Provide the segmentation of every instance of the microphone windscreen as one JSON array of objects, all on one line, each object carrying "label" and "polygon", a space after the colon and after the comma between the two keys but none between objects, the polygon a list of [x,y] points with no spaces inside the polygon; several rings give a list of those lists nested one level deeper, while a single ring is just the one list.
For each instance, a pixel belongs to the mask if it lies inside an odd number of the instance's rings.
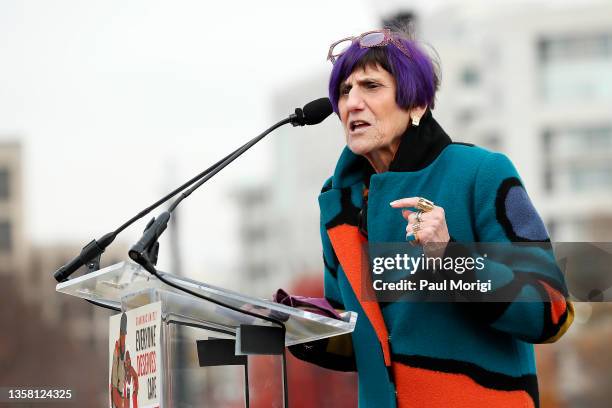
[{"label": "microphone windscreen", "polygon": [[332,114],[333,110],[330,100],[326,97],[314,100],[308,103],[303,107],[304,121],[305,125],[314,125],[320,123],[330,115]]}]

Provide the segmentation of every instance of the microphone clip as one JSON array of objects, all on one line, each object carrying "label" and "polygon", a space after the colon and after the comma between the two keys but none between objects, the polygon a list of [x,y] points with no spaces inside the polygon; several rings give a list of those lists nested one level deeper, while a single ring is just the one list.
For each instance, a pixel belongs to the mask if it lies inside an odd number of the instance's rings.
[{"label": "microphone clip", "polygon": [[[156,240],[146,247],[143,255],[147,258],[152,265],[157,265],[159,250],[160,245],[158,240]],[[147,224],[145,228],[144,232],[152,226],[155,221],[155,216]]]},{"label": "microphone clip", "polygon": [[306,118],[304,113],[302,109],[300,108],[296,108],[294,114],[289,115],[290,123],[291,123],[293,127],[302,126],[306,125]]},{"label": "microphone clip", "polygon": [[156,266],[158,257],[159,247],[158,239],[164,231],[170,218],[170,213],[166,210],[156,218],[152,218],[146,226],[142,236],[138,242],[132,246],[128,253],[131,259],[143,266],[146,262]]},{"label": "microphone clip", "polygon": [[94,272],[100,270],[101,256],[103,254],[99,254],[89,261],[85,263],[86,270],[86,274]]}]

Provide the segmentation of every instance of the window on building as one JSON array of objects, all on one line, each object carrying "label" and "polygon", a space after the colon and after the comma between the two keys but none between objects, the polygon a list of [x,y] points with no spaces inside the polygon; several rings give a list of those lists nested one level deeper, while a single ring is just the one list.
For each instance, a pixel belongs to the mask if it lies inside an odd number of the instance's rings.
[{"label": "window on building", "polygon": [[538,48],[540,61],[544,63],[551,63],[557,61],[586,60],[608,58],[612,58],[612,32],[606,33],[598,33],[570,34],[547,38],[540,39]]},{"label": "window on building", "polygon": [[548,164],[546,169],[544,171],[544,188],[547,193],[551,193],[553,191],[554,187],[554,181],[553,172],[550,165]]},{"label": "window on building", "polygon": [[540,68],[540,93],[545,101],[554,103],[561,102],[577,102],[581,101],[590,102],[612,100],[612,76],[608,73],[612,72],[612,31],[610,32],[602,32],[555,36],[540,39],[537,45],[537,51]]},{"label": "window on building", "polygon": [[468,87],[472,87],[477,85],[480,81],[480,76],[479,72],[474,66],[469,66],[464,68],[461,72],[461,80],[464,85]]},{"label": "window on building", "polygon": [[3,167],[1,168],[0,169],[0,200],[8,200],[9,198],[10,191],[9,190],[9,172],[8,168]]},{"label": "window on building", "polygon": [[546,191],[558,190],[568,192],[601,191],[610,191],[612,187],[612,124],[607,125],[576,127],[564,127],[548,129],[542,133],[543,163],[544,163],[543,172],[544,184]]},{"label": "window on building", "polygon": [[548,136],[545,135],[546,150],[553,155],[568,158],[589,156],[587,155],[607,154],[612,155],[612,125],[603,125],[599,126],[571,127],[558,129],[550,132]]},{"label": "window on building", "polygon": [[570,190],[580,192],[589,190],[604,189],[608,190],[612,189],[612,165],[605,163],[599,163],[591,165],[573,165],[568,168],[567,174]]},{"label": "window on building", "polygon": [[12,247],[12,230],[10,221],[0,221],[0,252],[7,252],[11,251]]},{"label": "window on building", "polygon": [[542,133],[541,142],[542,140],[543,164],[543,182],[544,188],[547,193],[552,193],[554,188],[553,178],[553,167],[551,163],[551,153],[553,134],[551,130],[547,129]]}]

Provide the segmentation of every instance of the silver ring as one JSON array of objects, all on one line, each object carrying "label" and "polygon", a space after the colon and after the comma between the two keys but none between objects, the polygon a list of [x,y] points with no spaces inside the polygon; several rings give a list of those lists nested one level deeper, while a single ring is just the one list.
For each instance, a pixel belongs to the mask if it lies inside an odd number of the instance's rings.
[{"label": "silver ring", "polygon": [[419,224],[420,222],[421,224],[422,220],[423,211],[417,211],[416,214],[416,219]]}]

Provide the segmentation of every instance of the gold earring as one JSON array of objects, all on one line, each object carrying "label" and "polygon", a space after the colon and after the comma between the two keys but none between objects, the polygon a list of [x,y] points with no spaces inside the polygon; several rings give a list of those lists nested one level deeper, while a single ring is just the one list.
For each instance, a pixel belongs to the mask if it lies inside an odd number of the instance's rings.
[{"label": "gold earring", "polygon": [[417,107],[413,108],[410,112],[410,117],[412,125],[413,126],[418,127],[420,123],[420,119],[422,118],[426,111],[427,107],[426,106],[424,107]]}]

